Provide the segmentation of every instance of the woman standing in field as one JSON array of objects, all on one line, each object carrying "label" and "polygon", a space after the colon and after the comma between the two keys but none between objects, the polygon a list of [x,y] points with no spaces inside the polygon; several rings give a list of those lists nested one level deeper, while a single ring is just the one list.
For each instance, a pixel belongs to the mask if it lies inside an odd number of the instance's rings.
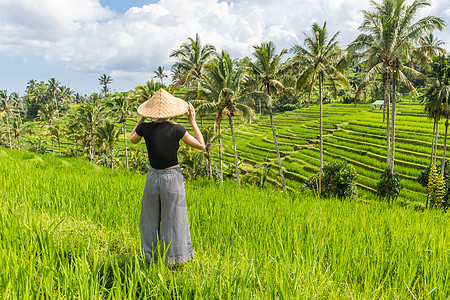
[{"label": "woman standing in field", "polygon": [[[203,137],[195,121],[195,111],[192,105],[180,99],[173,96],[165,90],[161,89],[138,108],[138,112],[141,116],[130,136],[131,143],[137,144],[144,137],[148,153],[150,165],[147,176],[142,199],[140,222],[141,240],[141,246],[147,261],[156,263],[158,259],[158,246],[161,254],[166,253],[165,260],[167,264],[178,264],[189,260],[194,257],[189,228],[184,182],[181,169],[178,163],[177,154],[180,140],[192,147],[199,149],[204,149],[205,145]],[[186,113],[193,129],[195,137],[189,134],[183,126],[169,122],[169,118]],[[156,119],[151,122],[144,122],[146,118]]]}]

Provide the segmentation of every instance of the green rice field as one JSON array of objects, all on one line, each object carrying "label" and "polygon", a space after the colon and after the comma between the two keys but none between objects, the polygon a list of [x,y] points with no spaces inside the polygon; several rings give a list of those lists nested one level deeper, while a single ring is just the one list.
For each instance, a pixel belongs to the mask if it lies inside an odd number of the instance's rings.
[{"label": "green rice field", "polygon": [[[359,194],[376,198],[377,183],[386,166],[386,128],[381,110],[374,110],[371,104],[357,104],[359,105],[334,103],[324,105],[324,164],[331,161],[341,160],[354,167],[358,175],[356,182]],[[423,112],[423,107],[419,102],[404,101],[397,103],[396,130],[395,170],[399,173],[403,187],[396,202],[416,208],[424,208],[426,201],[426,189],[419,184],[416,179],[420,172],[428,166],[430,162],[433,123]],[[286,177],[286,183],[289,190],[296,191],[301,189],[303,181],[319,171],[319,108],[317,104],[295,110],[275,114],[274,119],[283,167]],[[255,115],[255,119],[250,123],[245,123],[238,117],[234,118],[237,151],[242,173],[263,162],[268,158],[272,171],[267,181],[280,190],[281,182],[278,173],[278,166],[271,128],[268,116]],[[232,169],[234,165],[233,147],[228,122],[223,121],[222,128],[223,160]],[[443,118],[440,125],[437,156],[437,164],[440,165],[443,149],[445,127]],[[75,144],[65,136],[62,140],[63,156],[75,153]],[[125,143],[121,132],[116,148],[124,168]],[[205,126],[213,126],[215,116],[209,115],[197,121]],[[127,133],[131,132],[138,117],[132,114],[126,124]],[[218,146],[212,148],[214,162],[217,167],[219,163]],[[141,150],[146,156],[144,142],[137,145],[128,144],[129,148]],[[180,117],[174,120],[191,130],[186,117]],[[45,129],[36,125],[34,136],[43,136]],[[50,140],[46,140],[48,153],[52,153]],[[57,145],[55,145],[55,156],[59,155]],[[122,124],[116,124],[121,128]]]},{"label": "green rice field", "polygon": [[[141,197],[146,175],[119,170],[112,170],[91,164],[84,158],[60,158],[14,150],[0,149],[0,299],[450,299],[450,220],[448,212],[437,210],[416,210],[372,200],[364,195],[355,200],[320,199],[295,192],[281,193],[275,189],[260,190],[238,187],[234,181],[226,181],[223,186],[204,180],[186,183],[189,220],[196,258],[177,268],[166,268],[163,263],[156,265],[146,263],[140,252],[139,219]],[[282,160],[294,171],[295,167],[308,172],[317,170],[317,150],[306,148]],[[367,156],[368,169],[361,167],[360,185],[371,187],[380,167],[372,156]],[[259,157],[253,146],[268,149],[264,132],[245,148],[238,144],[242,152],[254,153],[255,161]],[[350,133],[358,127],[349,120],[348,125],[338,124],[343,138],[355,140]],[[294,136],[295,128],[280,126],[279,135]],[[325,159],[342,155],[339,151],[325,147]],[[369,133],[373,139],[350,148],[354,151],[368,143],[376,144],[376,133]],[[408,178],[410,165],[401,163],[403,178]],[[293,151],[293,147],[286,138],[282,151]],[[421,195],[422,191],[412,184],[407,189]],[[239,131],[253,130],[253,125],[239,126]],[[342,143],[341,148],[352,147],[347,143]],[[355,162],[363,159],[355,156]]]}]

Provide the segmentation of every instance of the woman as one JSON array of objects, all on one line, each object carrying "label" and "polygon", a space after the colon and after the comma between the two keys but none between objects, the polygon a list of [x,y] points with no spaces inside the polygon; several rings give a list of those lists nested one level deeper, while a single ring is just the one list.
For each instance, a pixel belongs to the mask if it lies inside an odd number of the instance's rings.
[{"label": "woman", "polygon": [[[195,111],[192,105],[171,95],[164,90],[160,90],[152,98],[141,105],[138,110],[142,117],[138,121],[130,136],[131,143],[137,144],[144,136],[150,164],[145,185],[142,199],[140,223],[141,237],[141,246],[147,261],[156,263],[158,259],[158,246],[161,255],[165,254],[165,264],[178,264],[189,260],[194,257],[189,228],[183,176],[177,158],[177,153],[180,139],[189,146],[199,149],[205,149],[204,140],[195,119]],[[195,137],[189,134],[183,126],[169,122],[169,118],[186,111],[189,121],[193,129]],[[146,116],[157,119],[149,123],[145,122]]]}]

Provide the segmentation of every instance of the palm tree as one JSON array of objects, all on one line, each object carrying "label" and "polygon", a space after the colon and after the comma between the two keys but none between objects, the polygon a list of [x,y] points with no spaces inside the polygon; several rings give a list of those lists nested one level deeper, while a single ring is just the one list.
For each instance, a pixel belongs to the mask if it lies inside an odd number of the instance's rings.
[{"label": "palm tree", "polygon": [[[42,123],[41,128],[43,127],[46,122],[49,129],[49,127],[51,127],[53,121],[56,116],[56,110],[52,103],[47,103],[46,105],[41,108],[38,112],[37,117],[43,124]],[[51,136],[50,138],[52,143],[52,153],[54,156],[54,140]]]},{"label": "palm tree", "polygon": [[48,81],[48,90],[47,90],[51,101],[55,103],[56,111],[56,115],[59,116],[59,113],[58,102],[60,99],[60,82],[58,81],[54,78],[50,78]]},{"label": "palm tree", "polygon": [[446,100],[443,104],[442,107],[442,113],[445,118],[446,118],[445,125],[444,143],[443,148],[443,155],[441,163],[441,175],[444,176],[445,165],[446,153],[447,142],[448,132],[449,123],[450,111],[450,105],[449,101],[450,91],[450,84],[447,84],[446,91],[447,95]]},{"label": "palm tree", "polygon": [[392,78],[394,86],[401,82],[411,89],[415,90],[406,75],[410,74],[416,76],[421,74],[401,62],[410,60],[409,53],[413,53],[418,49],[414,46],[425,34],[437,29],[441,30],[444,26],[443,19],[431,16],[425,17],[414,23],[414,20],[418,10],[431,5],[429,0],[416,0],[408,7],[405,0],[383,0],[382,3],[371,2],[374,11],[363,11],[363,22],[359,28],[362,32],[347,48],[352,52],[363,51],[357,54],[363,61],[361,65],[367,67],[368,71],[357,91],[355,101],[367,83],[376,79],[378,75],[382,76],[384,89],[383,122],[386,118],[387,165],[393,172],[395,146],[391,144],[395,141],[395,98],[393,98],[392,119],[392,137],[390,131],[389,109],[390,105],[390,82]]},{"label": "palm tree", "polygon": [[221,55],[216,55],[215,59],[205,67],[203,76],[199,81],[200,89],[205,95],[206,99],[213,103],[210,105],[216,108],[217,114],[216,124],[220,123],[223,115],[228,116],[232,137],[235,165],[236,175],[236,179],[240,185],[239,173],[236,146],[232,119],[239,111],[247,120],[251,120],[253,113],[251,108],[245,104],[246,100],[252,95],[249,93],[244,93],[242,87],[245,75],[243,66],[237,67],[228,54],[222,51]]},{"label": "palm tree", "polygon": [[28,134],[32,133],[31,126],[30,124],[26,123],[21,123],[16,117],[11,123],[11,134],[14,139],[16,139],[18,148],[18,150],[21,150],[20,143],[20,136],[24,134]]},{"label": "palm tree", "polygon": [[59,153],[59,157],[61,157],[61,151],[60,140],[64,135],[65,132],[64,127],[61,120],[59,119],[55,119],[50,125],[48,128],[49,132],[49,135],[53,143],[53,140],[56,140],[58,144]]},{"label": "palm tree", "polygon": [[179,61],[172,66],[177,69],[182,74],[182,78],[175,83],[172,88],[172,92],[179,85],[188,82],[195,79],[199,79],[202,75],[203,69],[206,63],[209,59],[215,52],[215,47],[211,45],[207,44],[202,46],[199,35],[197,33],[195,39],[188,38],[189,42],[181,45],[179,49],[171,52],[170,57],[176,57]]},{"label": "palm tree", "polygon": [[173,65],[171,68],[171,75],[172,83],[173,85],[177,83],[179,80],[183,78],[183,75],[179,65]]},{"label": "palm tree", "polygon": [[432,61],[434,56],[441,55],[445,54],[445,49],[441,47],[444,43],[444,42],[440,40],[431,32],[426,35],[419,37],[418,42],[418,47],[414,49],[413,56],[420,65],[427,70],[430,70],[430,64]]},{"label": "palm tree", "polygon": [[65,135],[66,135],[74,140],[76,147],[76,156],[78,156],[78,146],[81,141],[82,141],[83,137],[82,132],[82,128],[81,124],[77,121],[77,117],[76,114],[72,114],[68,115],[68,123],[65,130]]},{"label": "palm tree", "polygon": [[317,23],[312,24],[313,36],[310,36],[305,33],[305,42],[306,48],[296,45],[290,50],[295,54],[294,63],[302,65],[301,74],[297,81],[296,86],[297,91],[301,90],[310,82],[309,94],[317,81],[319,81],[320,125],[320,173],[322,173],[323,167],[323,136],[322,132],[323,122],[323,112],[322,85],[325,80],[330,80],[334,86],[336,80],[348,88],[350,85],[341,68],[344,56],[338,45],[337,38],[339,32],[335,33],[332,38],[328,41],[328,33],[326,27],[326,21],[321,28]]},{"label": "palm tree", "polygon": [[444,153],[442,163],[441,174],[443,172],[445,165],[445,152],[447,136],[448,120],[448,110],[450,91],[450,66],[448,62],[449,57],[446,57],[442,55],[434,58],[431,64],[431,72],[429,79],[431,82],[423,95],[419,98],[424,107],[424,109],[428,117],[434,119],[431,158],[430,164],[436,164],[436,156],[438,140],[439,125],[439,121],[442,115],[447,117],[446,124],[446,130],[444,144]]},{"label": "palm tree", "polygon": [[79,104],[84,102],[85,100],[83,96],[78,93],[77,92],[74,96],[74,100],[76,104]]},{"label": "palm tree", "polygon": [[12,149],[11,132],[11,130],[9,122],[9,118],[11,107],[10,102],[9,104],[7,92],[6,90],[0,90],[0,115],[5,117],[6,121],[7,129],[8,133],[9,143],[10,149]]},{"label": "palm tree", "polygon": [[24,101],[26,106],[26,116],[28,120],[32,120],[36,117],[39,110],[40,109],[47,104],[53,101],[49,92],[49,86],[42,81],[37,83],[35,80],[30,80],[27,85],[26,93],[24,97]]},{"label": "palm tree", "polygon": [[[206,95],[200,95],[203,93],[201,89],[197,92],[199,92],[200,96],[190,102],[195,106],[196,110],[196,115],[200,116],[201,124],[203,128],[203,116],[210,114],[216,114],[220,109],[218,106],[218,102],[215,102],[215,100],[208,96],[210,99],[205,99]],[[216,122],[214,125],[214,130],[219,132],[217,136],[219,149],[219,156],[220,178],[222,184],[223,182],[223,171],[222,148],[223,146],[221,142],[221,114],[219,122],[216,118]],[[205,135],[203,135],[206,143]]]},{"label": "palm tree", "polygon": [[108,120],[107,119],[104,125],[99,125],[96,133],[96,136],[99,140],[102,146],[107,150],[109,150],[110,155],[110,159],[111,169],[113,169],[113,147],[117,142],[118,137],[120,133],[120,130],[116,129],[114,123],[113,123]]},{"label": "palm tree", "polygon": [[134,100],[138,103],[142,103],[149,99],[161,88],[165,88],[162,84],[153,81],[153,78],[151,81],[147,81],[145,84],[137,86],[135,89],[134,96]]},{"label": "palm tree", "polygon": [[205,143],[205,149],[203,150],[205,161],[206,159],[206,168],[208,177],[212,178],[213,176],[212,171],[212,167],[211,150],[214,145],[214,143],[218,138],[218,134],[217,136],[214,132],[214,128],[215,127],[212,126],[208,127],[202,127],[201,130]]},{"label": "palm tree", "polygon": [[73,98],[73,91],[69,88],[65,86],[60,86],[59,91],[59,97],[61,101],[62,102],[66,102],[71,103],[71,102]]},{"label": "palm tree", "polygon": [[254,46],[254,51],[253,55],[255,58],[255,62],[249,62],[249,71],[254,81],[259,85],[261,90],[267,95],[267,102],[269,109],[273,137],[277,155],[282,187],[283,191],[286,191],[286,189],[278,144],[273,119],[273,115],[271,94],[274,92],[285,89],[280,79],[283,71],[282,56],[288,52],[286,50],[282,50],[280,54],[276,54],[276,48],[272,41],[267,43],[263,43],[258,46]]},{"label": "palm tree", "polygon": [[21,100],[18,93],[14,92],[9,95],[9,102],[11,106],[11,111],[15,117],[17,117],[19,120],[21,124],[22,122],[23,116],[25,111],[24,110],[23,102]]},{"label": "palm tree", "polygon": [[77,120],[82,126],[86,133],[85,138],[88,145],[88,151],[91,162],[93,159],[96,164],[95,138],[95,133],[98,125],[102,123],[105,118],[106,112],[104,106],[101,105],[98,95],[94,93],[89,98],[87,102],[81,105],[77,109]]},{"label": "palm tree", "polygon": [[162,85],[163,83],[163,79],[168,77],[164,72],[164,67],[158,66],[157,70],[154,71],[155,75],[154,77],[159,78]]},{"label": "palm tree", "polygon": [[123,123],[123,131],[125,144],[126,164],[127,170],[129,169],[128,154],[127,142],[126,127],[126,121],[131,108],[135,105],[130,101],[132,97],[131,97],[129,93],[120,93],[122,94],[117,94],[112,97],[109,105],[111,106],[112,110],[118,113],[119,115],[119,123]]},{"label": "palm tree", "polygon": [[104,74],[98,78],[98,84],[102,86],[101,93],[105,97],[109,94],[110,90],[108,86],[110,84],[114,81],[113,80],[111,76]]}]

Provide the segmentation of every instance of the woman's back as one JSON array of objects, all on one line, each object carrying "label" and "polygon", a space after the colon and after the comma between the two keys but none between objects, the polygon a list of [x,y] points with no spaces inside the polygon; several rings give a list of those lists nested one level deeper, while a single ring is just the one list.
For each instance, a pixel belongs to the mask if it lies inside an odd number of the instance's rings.
[{"label": "woman's back", "polygon": [[151,121],[153,122],[139,124],[136,129],[136,133],[141,136],[144,137],[147,149],[150,165],[152,168],[159,169],[163,169],[178,165],[177,153],[179,146],[179,142],[186,133],[186,129],[182,126],[178,124],[174,124],[168,121],[160,122]]}]

